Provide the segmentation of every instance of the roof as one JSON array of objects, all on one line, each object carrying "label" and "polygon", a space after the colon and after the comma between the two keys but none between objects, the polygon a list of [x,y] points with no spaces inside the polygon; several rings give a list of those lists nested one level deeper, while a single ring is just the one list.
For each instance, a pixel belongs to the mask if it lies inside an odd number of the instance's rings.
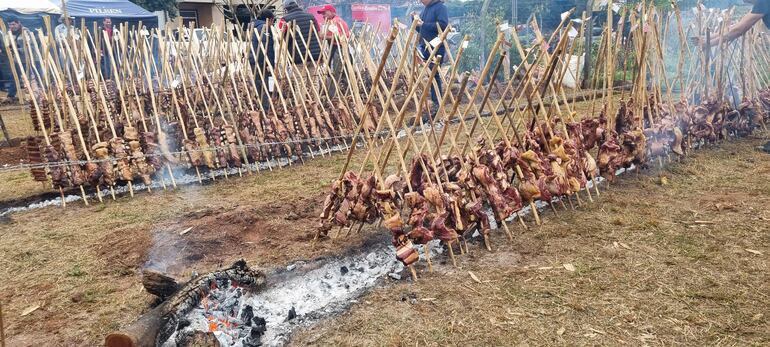
[{"label": "roof", "polygon": [[61,14],[61,10],[59,6],[48,0],[0,0],[0,11],[12,10],[22,14],[38,14],[42,13],[51,14]]},{"label": "roof", "polygon": [[156,18],[156,15],[127,0],[68,0],[65,4],[68,15],[79,18],[100,18],[104,17],[125,18]]}]

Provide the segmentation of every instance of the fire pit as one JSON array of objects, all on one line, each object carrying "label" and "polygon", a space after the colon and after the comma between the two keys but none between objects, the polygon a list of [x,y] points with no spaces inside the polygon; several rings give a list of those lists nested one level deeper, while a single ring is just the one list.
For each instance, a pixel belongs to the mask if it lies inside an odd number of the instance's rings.
[{"label": "fire pit", "polygon": [[228,268],[197,277],[183,286],[164,302],[121,331],[108,335],[105,340],[106,347],[171,346],[202,346],[233,345],[237,341],[239,346],[259,345],[259,339],[265,330],[265,323],[263,319],[256,317],[251,306],[244,305],[242,298],[261,289],[265,283],[265,276],[263,272],[249,268],[244,261],[240,260]]}]

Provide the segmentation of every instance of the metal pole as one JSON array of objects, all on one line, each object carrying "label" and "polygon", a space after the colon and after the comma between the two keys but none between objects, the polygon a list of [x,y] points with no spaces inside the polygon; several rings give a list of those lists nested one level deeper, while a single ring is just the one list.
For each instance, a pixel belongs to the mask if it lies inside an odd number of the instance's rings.
[{"label": "metal pole", "polygon": [[512,0],[512,18],[511,23],[515,30],[517,23],[518,13],[518,0]]},{"label": "metal pole", "polygon": [[[480,18],[481,20],[480,22],[481,32],[480,34],[481,44],[480,70],[482,70],[484,65],[486,61],[486,36],[485,23],[487,10],[490,0],[485,0],[481,7],[480,14]],[[479,83],[483,83],[483,81],[479,81]]]},{"label": "metal pole", "polygon": [[583,89],[587,88],[592,65],[591,62],[591,52],[593,33],[593,25],[594,21],[593,14],[593,0],[586,0],[587,4],[586,11],[586,16],[588,19],[588,23],[586,23],[585,39],[584,54],[585,54],[581,85]]}]

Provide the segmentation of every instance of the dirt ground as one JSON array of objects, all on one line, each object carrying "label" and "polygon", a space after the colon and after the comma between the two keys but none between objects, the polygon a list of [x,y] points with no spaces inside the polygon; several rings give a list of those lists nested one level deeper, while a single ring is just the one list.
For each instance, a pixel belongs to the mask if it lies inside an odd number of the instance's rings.
[{"label": "dirt ground", "polygon": [[746,345],[763,346],[770,344],[770,274],[767,262],[770,251],[770,156],[753,148],[764,141],[757,139],[723,144],[718,148],[699,151],[682,163],[673,163],[661,172],[668,182],[662,185],[656,168],[639,175],[631,173],[607,189],[603,184],[599,200],[572,211],[561,211],[557,219],[552,212],[544,212],[544,226],[519,231],[512,244],[498,234],[492,254],[479,245],[471,246],[471,254],[461,258],[458,269],[444,263],[431,274],[421,267],[419,282],[402,281],[373,291],[354,304],[349,312],[296,334],[291,345],[399,346],[416,345],[478,345],[501,346],[526,345]]},{"label": "dirt ground", "polygon": [[[545,226],[518,232],[512,245],[496,234],[493,254],[471,245],[471,254],[460,258],[461,270],[443,264],[430,274],[421,266],[419,283],[396,282],[367,294],[348,313],[297,334],[292,343],[319,345],[456,345],[474,342],[486,345],[540,344],[707,344],[760,345],[770,343],[767,255],[770,251],[770,163],[767,155],[753,150],[762,140],[751,139],[693,153],[684,163],[670,165],[663,171],[669,183],[661,186],[656,169],[628,176],[603,191],[597,202],[580,207],[577,212],[544,213]],[[76,201],[64,209],[54,207],[13,214],[0,220],[0,292],[8,346],[97,346],[108,333],[134,320],[151,305],[152,297],[141,288],[140,273],[144,267],[160,268],[182,279],[245,258],[251,265],[269,268],[284,265],[292,261],[339,253],[363,243],[367,233],[309,246],[325,190],[342,168],[345,155],[337,154],[330,158],[308,161],[303,165],[205,185],[191,185],[172,191],[155,191],[87,207]],[[0,202],[47,191],[24,170],[0,175]],[[363,153],[357,153],[350,168],[358,169]],[[568,271],[563,264],[572,264],[576,271]],[[482,283],[471,280],[470,270]]]},{"label": "dirt ground", "polygon": [[[135,194],[135,198],[119,197],[117,202],[95,203],[88,207],[79,202],[70,204],[64,209],[53,207],[12,214],[0,221],[0,295],[9,346],[100,346],[106,334],[134,320],[149,307],[152,297],[144,292],[140,282],[140,271],[147,266],[165,270],[181,279],[189,278],[193,271],[204,273],[244,257],[250,265],[266,268],[284,266],[291,261],[335,254],[345,247],[356,247],[364,238],[364,234],[351,236],[347,242],[324,241],[312,249],[310,245],[325,190],[341,169],[341,160],[312,160],[305,164],[231,180],[221,180],[204,186],[192,185],[172,191]],[[186,234],[179,234],[192,227]]]}]

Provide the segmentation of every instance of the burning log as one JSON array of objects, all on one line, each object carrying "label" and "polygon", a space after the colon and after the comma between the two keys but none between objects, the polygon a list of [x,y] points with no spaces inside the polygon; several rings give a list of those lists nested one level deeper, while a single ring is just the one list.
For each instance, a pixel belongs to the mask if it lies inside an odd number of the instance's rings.
[{"label": "burning log", "polygon": [[145,289],[149,293],[159,297],[164,300],[171,296],[179,290],[182,286],[175,279],[167,275],[154,270],[144,270],[142,273],[142,283]]},{"label": "burning log", "polygon": [[[230,267],[199,276],[184,285],[164,302],[143,315],[135,322],[118,331],[109,334],[105,339],[105,347],[146,347],[155,346],[167,340],[176,331],[190,323],[184,317],[204,300],[212,290],[223,283],[235,284],[247,291],[254,292],[261,289],[265,283],[265,275],[262,271],[249,268],[244,260],[239,260]],[[153,287],[153,291],[170,286],[169,280],[157,277],[152,280],[161,287]]]}]

